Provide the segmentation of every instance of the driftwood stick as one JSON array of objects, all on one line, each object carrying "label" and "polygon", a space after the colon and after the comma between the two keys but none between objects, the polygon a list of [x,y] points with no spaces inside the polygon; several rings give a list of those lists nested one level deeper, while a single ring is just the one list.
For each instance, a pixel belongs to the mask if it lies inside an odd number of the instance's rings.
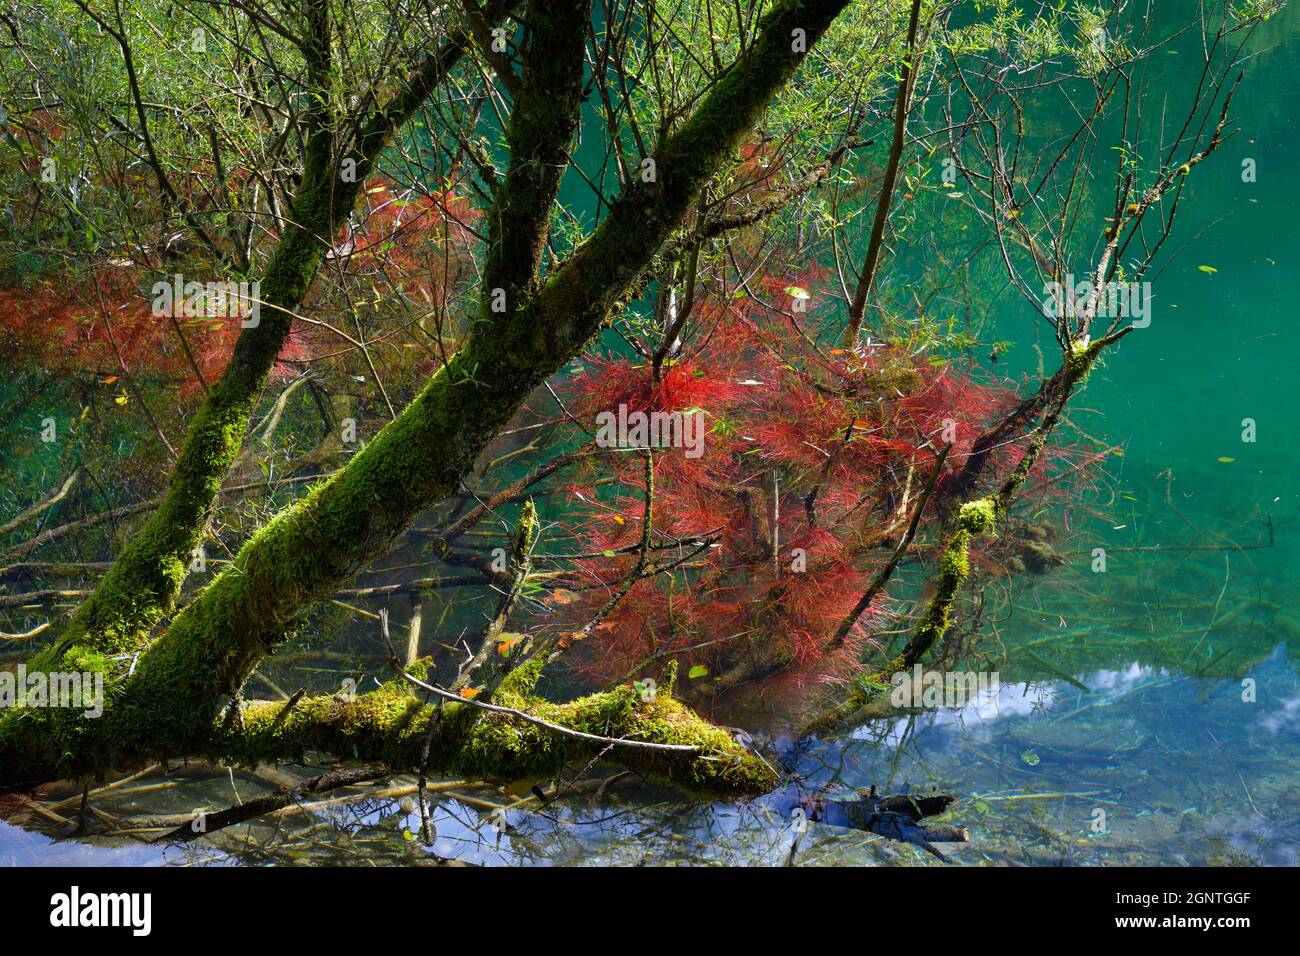
[{"label": "driftwood stick", "polygon": [[375,780],[391,774],[383,768],[365,767],[356,769],[329,772],[310,779],[295,787],[284,787],[270,794],[204,817],[202,828],[196,829],[193,821],[176,828],[159,839],[163,842],[187,842],[283,808],[305,796],[326,792]]}]

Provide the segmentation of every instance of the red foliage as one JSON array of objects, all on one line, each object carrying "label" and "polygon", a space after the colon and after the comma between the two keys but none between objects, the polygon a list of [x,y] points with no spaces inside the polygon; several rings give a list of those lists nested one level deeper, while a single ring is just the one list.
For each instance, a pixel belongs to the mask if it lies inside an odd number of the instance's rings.
[{"label": "red foliage", "polygon": [[467,199],[448,191],[426,194],[383,180],[377,180],[368,186],[352,223],[341,228],[331,258],[342,262],[347,275],[379,277],[404,291],[409,297],[428,303],[441,302],[462,275],[473,267],[464,253],[475,241],[471,225],[477,214]]},{"label": "red foliage", "polygon": [[[150,291],[151,277],[136,267],[108,265],[74,282],[65,277],[38,280],[30,285],[0,290],[0,330],[6,348],[25,364],[38,364],[65,376],[81,373],[120,377],[124,369],[148,379],[178,386],[183,394],[193,394],[199,387],[181,342],[182,333],[205,380],[210,382],[222,372],[240,331],[240,316],[171,318],[152,315]],[[280,355],[282,362],[306,356],[303,332],[295,327]]]},{"label": "red foliage", "polygon": [[[768,318],[748,299],[697,305],[701,347],[666,367],[656,383],[648,363],[615,356],[591,358],[570,386],[569,408],[587,424],[603,412],[666,412],[703,409],[707,428],[704,453],[693,459],[682,446],[655,451],[651,569],[682,560],[680,567],[639,581],[573,653],[581,669],[598,681],[620,680],[645,660],[677,658],[686,666],[705,665],[714,677],[753,660],[789,661],[776,679],[796,682],[840,676],[853,669],[889,601],[880,595],[841,641],[833,639],[900,535],[944,444],[952,442],[931,514],[983,428],[1015,403],[1014,393],[951,367],[937,368],[882,345],[866,354],[823,349],[808,339],[789,317]],[[638,564],[644,508],[644,457],[627,451],[605,455],[598,470],[571,485],[565,525],[575,530],[576,552],[602,555],[578,561],[579,582],[539,625],[571,631],[594,619]],[[1001,474],[1019,457],[1020,442],[995,450],[990,469]],[[769,295],[785,296],[790,279],[764,282]],[[1056,474],[1065,459],[1048,456],[1037,473]],[[616,491],[604,494],[594,479],[613,473]]]},{"label": "red foliage", "polygon": [[[154,384],[175,385],[184,396],[194,396],[200,387],[185,349],[186,345],[205,381],[211,383],[222,373],[241,330],[239,315],[170,318],[152,314],[152,283],[172,277],[144,264],[121,260],[87,266],[82,273],[38,277],[25,284],[0,289],[0,346],[11,361],[43,366],[62,376],[84,373],[110,378],[127,371]],[[471,244],[468,203],[448,194],[393,197],[391,184],[377,181],[365,191],[373,202],[360,204],[355,225],[344,230],[329,259],[350,278],[383,276],[376,286],[387,291],[394,286],[423,304],[441,302],[466,267],[463,251]],[[336,351],[339,342],[326,342],[318,331],[295,320],[272,375],[286,378],[315,353]],[[198,278],[190,269],[177,268],[187,281]]]}]

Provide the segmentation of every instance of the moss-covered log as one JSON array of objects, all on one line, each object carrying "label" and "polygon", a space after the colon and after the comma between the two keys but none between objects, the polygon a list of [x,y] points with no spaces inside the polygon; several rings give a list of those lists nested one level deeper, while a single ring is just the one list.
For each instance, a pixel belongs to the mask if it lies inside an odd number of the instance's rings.
[{"label": "moss-covered log", "polygon": [[20,785],[34,780],[101,773],[108,769],[197,754],[245,765],[300,759],[308,753],[331,754],[381,765],[398,773],[420,770],[424,745],[429,743],[428,771],[496,781],[548,776],[566,764],[581,766],[602,754],[612,762],[687,790],[749,797],[770,791],[778,783],[773,767],[671,696],[672,680],[649,700],[628,684],[565,703],[548,702],[532,693],[543,662],[535,661],[517,668],[498,688],[493,703],[579,734],[673,747],[669,749],[623,746],[566,734],[508,713],[487,712],[468,703],[426,704],[405,681],[393,681],[365,695],[310,696],[293,702],[250,702],[234,713],[227,709],[210,716],[203,746],[196,751],[189,736],[176,741],[113,710],[98,721],[77,717],[76,757],[67,761],[56,746],[43,748],[38,760],[29,750],[19,761],[11,749],[17,738],[0,738],[0,786]]},{"label": "moss-covered log", "polygon": [[340,754],[411,772],[418,771],[426,738],[430,741],[428,771],[500,782],[554,774],[564,765],[583,766],[601,753],[622,766],[693,791],[748,797],[770,791],[778,782],[771,766],[663,691],[646,701],[630,684],[565,703],[547,702],[530,694],[539,667],[529,663],[512,674],[494,696],[494,702],[581,733],[696,749],[669,750],[612,746],[568,736],[506,714],[485,713],[468,704],[448,703],[442,708],[420,702],[405,685],[392,683],[348,702],[340,697],[311,697],[289,708],[283,703],[253,704],[244,711],[242,728],[231,726],[212,739],[211,754],[248,764],[297,758],[310,751]]}]

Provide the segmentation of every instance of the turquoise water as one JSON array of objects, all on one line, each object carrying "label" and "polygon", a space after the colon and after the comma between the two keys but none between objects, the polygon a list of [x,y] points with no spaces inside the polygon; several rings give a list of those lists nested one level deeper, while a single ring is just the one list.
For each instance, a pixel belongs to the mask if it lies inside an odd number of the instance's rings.
[{"label": "turquoise water", "polygon": [[[1074,509],[1063,549],[1071,560],[1049,580],[1020,587],[1000,633],[1011,654],[997,699],[974,706],[875,721],[845,737],[793,751],[788,742],[773,742],[791,769],[809,783],[829,788],[944,789],[960,796],[948,818],[971,828],[970,843],[944,847],[954,861],[969,864],[1297,864],[1300,860],[1300,610],[1300,488],[1300,428],[1295,411],[1296,355],[1300,353],[1300,204],[1291,168],[1300,150],[1300,6],[1292,4],[1258,32],[1236,113],[1241,131],[1190,178],[1172,246],[1179,253],[1153,276],[1153,324],[1127,338],[1079,396],[1075,421],[1121,448],[1092,510]],[[777,865],[788,861],[795,833],[757,806],[685,803],[678,793],[616,781],[603,793],[566,793],[546,809],[530,804],[506,811],[504,833],[492,825],[488,811],[522,799],[496,790],[455,786],[435,798],[433,852],[408,836],[420,827],[402,780],[359,791],[349,800],[222,835],[187,849],[161,849],[129,837],[51,838],[22,804],[8,803],[0,830],[0,863],[93,864],[431,861],[434,856],[484,864],[720,863]],[[230,805],[272,785],[243,776],[166,777],[160,773],[96,798],[96,806],[117,820]],[[805,864],[937,864],[921,850],[860,833],[815,826],[800,840],[796,861]],[[1192,48],[1183,43],[1160,63],[1156,89],[1184,81]],[[1024,316],[1008,303],[996,325],[1022,340]],[[1023,345],[1008,356],[1011,372],[1033,371],[1033,354]],[[1105,575],[1089,568],[1094,547],[1109,551]],[[1257,182],[1241,182],[1244,158],[1257,160]],[[1166,4],[1161,13],[1176,21],[1192,4]],[[1257,441],[1241,441],[1245,418],[1256,422]]]}]

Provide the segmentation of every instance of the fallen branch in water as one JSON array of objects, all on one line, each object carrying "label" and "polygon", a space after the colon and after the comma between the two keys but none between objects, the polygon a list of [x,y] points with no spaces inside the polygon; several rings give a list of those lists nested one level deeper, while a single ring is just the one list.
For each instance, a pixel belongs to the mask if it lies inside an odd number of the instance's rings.
[{"label": "fallen branch in water", "polygon": [[369,782],[392,774],[384,768],[365,767],[351,770],[329,772],[310,779],[295,787],[284,787],[268,795],[222,811],[197,817],[159,838],[161,842],[187,842],[283,808],[307,795],[323,793],[344,787]]}]

